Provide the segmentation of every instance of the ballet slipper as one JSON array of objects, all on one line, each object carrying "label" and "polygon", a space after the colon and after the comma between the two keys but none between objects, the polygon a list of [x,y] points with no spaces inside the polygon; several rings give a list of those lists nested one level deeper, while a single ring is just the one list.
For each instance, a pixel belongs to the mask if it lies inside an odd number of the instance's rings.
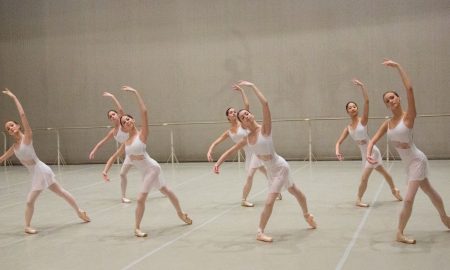
[{"label": "ballet slipper", "polygon": [[307,223],[309,224],[312,229],[316,229],[317,227],[317,225],[314,219],[314,216],[311,214],[308,214],[304,215],[304,217]]},{"label": "ballet slipper", "polygon": [[26,227],[24,231],[26,232],[24,233],[31,234],[37,234],[37,230],[30,227]]},{"label": "ballet slipper", "polygon": [[411,238],[407,238],[405,235],[398,233],[397,234],[396,241],[407,244],[416,244],[416,240]]},{"label": "ballet slipper", "polygon": [[401,195],[400,196],[400,192],[399,189],[395,188],[392,192],[392,193],[394,196],[398,201],[402,201],[403,199]]},{"label": "ballet slipper", "polygon": [[359,199],[358,198],[355,204],[356,206],[361,207],[369,207],[369,204],[363,203],[361,203],[363,202]]},{"label": "ballet slipper", "polygon": [[131,203],[131,200],[125,197],[122,197],[121,202],[124,203]]},{"label": "ballet slipper", "polygon": [[134,234],[136,235],[134,236],[141,237],[147,237],[148,235],[147,233],[143,232],[139,229],[135,229]]},{"label": "ballet slipper", "polygon": [[184,221],[186,224],[191,225],[193,222],[191,218],[189,218],[187,213],[181,213],[183,214],[179,215],[180,219]]},{"label": "ballet slipper", "polygon": [[91,221],[89,217],[86,212],[87,211],[79,210],[78,214],[79,218],[83,220],[85,222],[89,222]]},{"label": "ballet slipper", "polygon": [[273,238],[266,235],[262,232],[258,232],[256,238],[256,240],[264,242],[273,242]]},{"label": "ballet slipper", "polygon": [[281,193],[280,193],[277,198],[277,200],[282,200],[282,196]]},{"label": "ballet slipper", "polygon": [[254,204],[246,200],[242,200],[241,202],[241,206],[246,207],[254,207]]}]

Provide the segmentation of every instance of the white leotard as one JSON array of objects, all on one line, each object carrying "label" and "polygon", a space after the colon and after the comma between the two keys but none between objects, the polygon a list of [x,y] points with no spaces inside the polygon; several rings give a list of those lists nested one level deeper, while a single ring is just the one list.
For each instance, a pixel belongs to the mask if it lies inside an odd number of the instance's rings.
[{"label": "white leotard", "polygon": [[[244,146],[243,148],[245,155],[245,168],[248,174],[250,174],[252,169],[258,168],[263,166],[263,164],[254,154],[249,148],[248,146]],[[231,139],[234,143],[238,143],[244,138],[248,135],[248,131],[240,126],[239,126],[235,134],[230,131],[232,130],[228,130],[228,134]]]},{"label": "white leotard", "polygon": [[423,180],[428,177],[428,162],[427,158],[424,153],[417,148],[413,141],[413,130],[406,127],[402,118],[400,122],[397,125],[397,126],[391,129],[388,121],[388,128],[387,135],[389,139],[393,144],[400,156],[403,162],[406,166],[407,177],[409,181],[418,180]]},{"label": "white leotard", "polygon": [[116,134],[114,135],[114,139],[119,143],[121,144],[125,142],[129,137],[129,134],[123,131],[122,132],[122,128],[120,125],[119,127]]},{"label": "white leotard", "polygon": [[247,136],[247,141],[249,149],[261,160],[266,168],[269,182],[269,193],[279,193],[283,190],[292,186],[293,184],[290,175],[290,169],[289,165],[284,158],[278,155],[275,151],[272,138],[272,135],[267,136],[263,136],[259,131],[257,135],[257,139],[254,145],[250,144]]},{"label": "white leotard", "polygon": [[362,159],[362,163],[365,169],[366,168],[375,168],[382,165],[382,160],[380,152],[376,145],[373,146],[372,154],[374,158],[377,162],[378,163],[374,164],[369,163],[366,159],[367,153],[367,145],[370,140],[370,139],[367,132],[367,126],[363,126],[359,120],[358,123],[355,129],[353,129],[349,126],[347,127],[349,134],[353,140],[357,143],[360,149]]},{"label": "white leotard", "polygon": [[[143,183],[140,192],[144,193],[148,193],[152,188],[160,189],[166,185],[165,181],[163,177],[160,165],[156,161],[150,157],[146,151],[146,144],[141,141],[138,133],[133,140],[130,145],[125,145],[125,152],[127,157],[133,165],[141,171]],[[136,159],[132,156],[138,156],[143,159]]]},{"label": "white leotard", "polygon": [[34,149],[32,143],[28,144],[24,144],[22,138],[22,141],[17,149],[14,146],[14,152],[16,156],[27,169],[28,169],[32,176],[31,191],[42,190],[44,189],[56,182],[55,176],[50,167],[43,163],[37,156]]},{"label": "white leotard", "polygon": [[[123,131],[121,126],[120,125],[117,132],[114,136],[114,139],[120,144],[124,143],[129,137],[129,133]],[[126,155],[124,162],[123,161],[123,166],[131,164],[131,161],[127,157]]]}]

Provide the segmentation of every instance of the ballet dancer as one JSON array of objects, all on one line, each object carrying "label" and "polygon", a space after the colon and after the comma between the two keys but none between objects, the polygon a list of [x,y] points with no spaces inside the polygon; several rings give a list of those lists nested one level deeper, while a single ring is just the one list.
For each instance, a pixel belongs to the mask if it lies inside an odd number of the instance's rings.
[{"label": "ballet dancer", "polygon": [[263,163],[268,172],[269,192],[266,199],[265,205],[260,217],[259,227],[257,232],[256,239],[260,241],[268,242],[272,242],[273,238],[265,234],[265,228],[271,215],[275,201],[282,190],[287,189],[297,200],[303,212],[303,216],[311,228],[315,229],[317,226],[313,216],[308,210],[306,197],[291,180],[289,166],[285,159],[278,155],[275,151],[272,139],[272,121],[268,101],[258,88],[253,83],[246,81],[240,81],[237,85],[251,88],[262,105],[263,117],[263,121],[262,125],[258,124],[253,115],[248,110],[244,109],[240,110],[237,115],[238,119],[249,132],[247,137],[244,138],[225,152],[214,165],[214,172],[218,175],[221,164],[225,161],[225,159],[240,149],[247,145],[250,149]]},{"label": "ballet dancer", "polygon": [[[209,162],[213,162],[212,153],[214,148],[219,144],[229,138],[235,143],[240,142],[243,138],[247,136],[247,130],[242,127],[236,116],[237,113],[235,108],[231,107],[226,110],[225,114],[227,119],[230,123],[230,127],[210,145],[207,154],[207,158]],[[257,170],[261,171],[267,178],[267,174],[263,164],[249,149],[247,145],[243,147],[245,154],[245,169],[247,173],[247,177],[246,182],[243,188],[241,206],[246,207],[252,207],[255,205],[247,200],[249,194],[253,183],[253,179]],[[248,99],[243,89],[239,85],[234,84],[233,89],[241,93],[245,109],[249,111],[249,104]]]},{"label": "ballet dancer", "polygon": [[133,117],[129,115],[122,115],[119,120],[123,130],[129,134],[129,138],[123,143],[112,157],[108,161],[102,173],[105,180],[109,180],[108,172],[115,159],[125,151],[126,155],[134,166],[140,170],[142,174],[142,184],[140,192],[138,194],[135,216],[135,236],[140,237],[146,237],[147,233],[141,231],[140,225],[142,220],[145,209],[145,204],[148,194],[152,188],[157,188],[162,193],[167,196],[175,208],[179,218],[188,225],[192,224],[192,221],[185,212],[182,211],[178,198],[173,191],[168,188],[163,178],[160,165],[147,154],[146,149],[146,143],[148,136],[148,120],[147,109],[138,91],[128,86],[123,86],[122,90],[134,93],[138,102],[141,115],[141,130],[137,130]]},{"label": "ballet dancer", "polygon": [[[47,188],[68,202],[68,203],[75,211],[80,219],[88,223],[90,219],[85,211],[80,209],[74,197],[59,184],[56,181],[53,171],[37,157],[33,146],[32,131],[26,115],[22,106],[18,99],[7,87],[3,93],[13,99],[18,110],[21,121],[21,124],[14,121],[7,121],[5,124],[5,129],[15,142],[0,158],[0,163],[9,158],[14,154],[29,171],[32,176],[31,185],[31,189],[28,194],[27,198],[25,214],[25,233],[30,234],[35,234],[39,231],[30,226],[33,215],[36,200],[43,190]],[[22,126],[23,132],[21,130]]]},{"label": "ballet dancer", "polygon": [[385,169],[382,163],[382,158],[379,150],[374,144],[373,155],[377,162],[374,165],[366,161],[367,152],[367,144],[370,139],[367,132],[367,128],[369,112],[369,102],[368,93],[363,83],[358,80],[352,80],[353,84],[359,87],[362,91],[364,99],[363,115],[359,118],[359,112],[357,104],[350,100],[346,105],[346,110],[351,119],[351,123],[345,127],[336,144],[335,149],[338,160],[342,161],[344,158],[340,150],[340,146],[349,134],[359,147],[361,152],[363,170],[356,200],[356,206],[363,207],[367,207],[370,205],[362,202],[362,198],[366,190],[369,177],[374,169],[384,177],[390,188],[393,195],[398,201],[402,201],[402,198],[398,189],[395,185],[390,174]]},{"label": "ballet dancer", "polygon": [[[124,132],[121,127],[120,122],[120,117],[125,114],[123,108],[117,99],[114,95],[108,92],[104,92],[103,95],[105,97],[110,97],[116,105],[118,111],[112,109],[107,112],[108,119],[110,120],[113,125],[113,129],[111,129],[103,139],[98,142],[92,150],[89,155],[89,159],[94,159],[96,153],[100,147],[113,138],[120,144],[121,144],[127,140],[129,136],[128,133]],[[125,158],[120,171],[121,187],[121,203],[129,203],[132,201],[126,197],[127,182],[127,175],[129,171],[132,166],[131,161],[126,156]]]},{"label": "ballet dancer", "polygon": [[388,138],[393,144],[400,156],[406,168],[408,183],[403,205],[399,218],[398,229],[396,236],[396,241],[408,244],[415,244],[417,240],[405,236],[404,230],[411,215],[415,196],[420,187],[430,199],[437,210],[444,225],[450,229],[450,218],[446,213],[443,201],[440,195],[432,186],[428,178],[428,160],[424,153],[417,148],[413,141],[413,130],[416,113],[415,99],[412,85],[404,69],[397,63],[391,60],[386,59],[383,63],[384,66],[396,69],[399,73],[406,90],[408,106],[406,112],[402,108],[400,98],[397,92],[393,91],[388,91],[383,94],[383,100],[387,107],[392,112],[392,118],[384,122],[380,127],[368,145],[367,154],[367,160],[372,163],[377,162],[373,155],[373,148],[375,144],[383,135],[387,133]]}]

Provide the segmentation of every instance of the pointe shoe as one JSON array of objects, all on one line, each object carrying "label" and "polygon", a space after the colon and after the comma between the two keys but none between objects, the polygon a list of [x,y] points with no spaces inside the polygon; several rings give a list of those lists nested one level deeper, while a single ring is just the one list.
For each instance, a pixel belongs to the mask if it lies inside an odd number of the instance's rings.
[{"label": "pointe shoe", "polygon": [[277,198],[277,200],[282,200],[282,196],[281,193],[280,193]]},{"label": "pointe shoe", "polygon": [[80,210],[80,212],[78,214],[79,218],[83,220],[85,222],[89,222],[91,221],[89,217],[86,212],[87,211]]},{"label": "pointe shoe", "polygon": [[183,214],[179,215],[180,219],[184,221],[186,224],[191,225],[193,222],[191,218],[189,218],[187,213],[181,213]]},{"label": "pointe shoe", "polygon": [[141,237],[147,237],[148,235],[147,233],[143,232],[139,229],[135,229],[134,234],[136,235],[134,236]]},{"label": "pointe shoe", "polygon": [[392,193],[394,196],[398,201],[402,201],[403,199],[401,195],[400,196],[400,192],[399,189],[395,188],[392,192]]},{"label": "pointe shoe", "polygon": [[24,233],[31,234],[37,234],[37,230],[30,227],[26,227],[24,231],[26,232]]},{"label": "pointe shoe", "polygon": [[241,206],[246,207],[254,207],[254,204],[246,200],[242,200],[241,202]]},{"label": "pointe shoe", "polygon": [[256,240],[264,242],[273,242],[273,238],[266,235],[262,232],[258,232],[256,238]]},{"label": "pointe shoe", "polygon": [[124,203],[131,203],[131,200],[125,197],[122,197],[121,202]]},{"label": "pointe shoe", "polygon": [[369,207],[369,204],[363,203],[362,204],[361,200],[357,200],[355,204],[356,206],[361,207]]},{"label": "pointe shoe", "polygon": [[401,234],[397,234],[397,236],[396,241],[407,244],[416,244],[416,240],[411,238],[407,238],[406,236]]},{"label": "pointe shoe", "polygon": [[312,229],[316,229],[317,228],[317,224],[314,219],[314,216],[311,214],[306,214],[308,215],[304,215],[304,217],[307,223],[309,224]]}]

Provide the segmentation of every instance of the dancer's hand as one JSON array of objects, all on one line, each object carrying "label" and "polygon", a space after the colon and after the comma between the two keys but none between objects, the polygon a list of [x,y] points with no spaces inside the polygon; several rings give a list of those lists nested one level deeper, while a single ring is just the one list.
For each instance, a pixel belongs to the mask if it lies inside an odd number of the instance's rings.
[{"label": "dancer's hand", "polygon": [[107,173],[108,172],[103,171],[102,173],[104,181],[107,182],[111,181],[109,179],[109,177]]},{"label": "dancer's hand", "polygon": [[235,84],[233,84],[232,87],[232,89],[240,92],[243,92],[243,90],[239,85]]},{"label": "dancer's hand", "polygon": [[336,155],[339,161],[345,160],[344,159],[344,158],[342,154],[340,153],[336,153]]},{"label": "dancer's hand", "polygon": [[238,85],[241,86],[246,86],[253,87],[254,85],[255,84],[248,81],[240,80],[242,81],[238,81]]},{"label": "dancer's hand", "polygon": [[91,160],[95,158],[95,152],[97,151],[93,150],[92,150],[89,155],[89,159]]},{"label": "dancer's hand", "polygon": [[213,162],[213,159],[210,151],[208,151],[207,156],[207,158],[209,162]]},{"label": "dancer's hand", "polygon": [[103,95],[105,97],[114,97],[114,95],[108,92],[104,92]]},{"label": "dancer's hand", "polygon": [[219,166],[220,165],[215,164],[213,170],[215,174],[219,174],[220,173]]},{"label": "dancer's hand", "polygon": [[387,59],[385,58],[383,63],[382,64],[388,67],[392,67],[396,68],[400,66],[399,65],[398,63],[393,61],[389,59]]},{"label": "dancer's hand", "polygon": [[369,163],[373,165],[377,164],[377,160],[375,159],[373,155],[367,155],[367,156],[366,158]]},{"label": "dancer's hand", "polygon": [[356,79],[352,79],[352,83],[357,86],[363,87],[365,85],[363,83]]},{"label": "dancer's hand", "polygon": [[137,92],[137,90],[129,86],[123,86],[122,89],[123,91],[127,91],[135,93]]},{"label": "dancer's hand", "polygon": [[4,94],[9,96],[13,98],[14,97],[16,96],[7,88],[5,88],[5,90],[3,92]]}]

